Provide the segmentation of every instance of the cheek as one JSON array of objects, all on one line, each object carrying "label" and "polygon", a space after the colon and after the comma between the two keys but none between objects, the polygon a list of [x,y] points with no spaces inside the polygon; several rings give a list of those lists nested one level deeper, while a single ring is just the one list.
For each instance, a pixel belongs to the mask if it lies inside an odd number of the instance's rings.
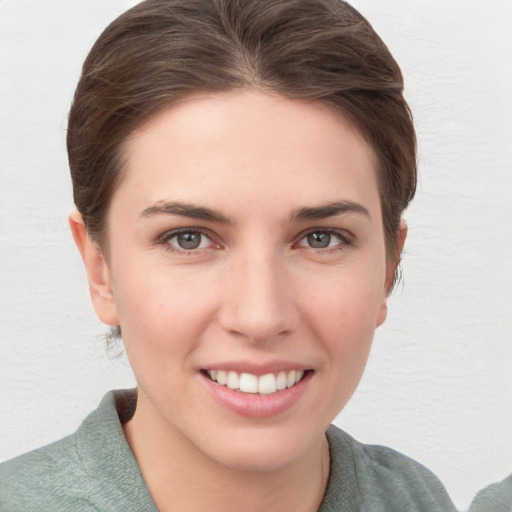
[{"label": "cheek", "polygon": [[370,272],[362,273],[358,276],[353,272],[339,275],[332,279],[323,280],[323,285],[318,281],[310,288],[311,292],[303,297],[302,302],[304,304],[303,313],[309,319],[308,323],[315,331],[316,337],[324,343],[331,354],[331,358],[335,359],[339,358],[366,357],[372,342],[375,329],[379,322],[382,306],[385,302],[383,278]]},{"label": "cheek", "polygon": [[191,337],[201,329],[214,313],[214,305],[208,288],[201,279],[189,272],[173,272],[171,268],[157,268],[151,267],[151,271],[143,271],[140,265],[138,270],[123,269],[118,266],[119,271],[114,283],[115,297],[123,336],[126,345],[138,344],[140,348],[171,352],[182,349],[190,349]]},{"label": "cheek", "polygon": [[325,300],[316,302],[314,313],[316,320],[314,325],[317,329],[316,337],[323,343],[323,348],[328,358],[327,373],[327,386],[333,399],[333,414],[337,415],[350,398],[359,384],[368,360],[381,307],[382,297],[378,286],[361,286],[361,281],[354,283],[346,280],[330,294]]}]

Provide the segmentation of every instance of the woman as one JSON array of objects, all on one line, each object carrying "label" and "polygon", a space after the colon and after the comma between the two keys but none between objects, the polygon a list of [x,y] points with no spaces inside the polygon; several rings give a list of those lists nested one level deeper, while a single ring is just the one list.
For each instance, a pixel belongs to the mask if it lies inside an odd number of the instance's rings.
[{"label": "woman", "polygon": [[389,449],[363,446],[329,424],[347,402],[360,380],[375,330],[386,318],[386,299],[392,287],[407,228],[400,217],[414,194],[416,178],[414,131],[403,95],[401,74],[389,52],[364,19],[346,4],[335,2],[148,1],[121,16],[102,34],[86,61],[69,119],[68,147],[77,211],[70,218],[71,228],[86,267],[93,304],[100,320],[121,332],[139,391],[110,393],[74,436],[6,464],[1,475],[7,483],[2,505],[24,509],[193,510],[200,508],[266,510],[451,510],[453,506],[439,481],[422,466]]}]

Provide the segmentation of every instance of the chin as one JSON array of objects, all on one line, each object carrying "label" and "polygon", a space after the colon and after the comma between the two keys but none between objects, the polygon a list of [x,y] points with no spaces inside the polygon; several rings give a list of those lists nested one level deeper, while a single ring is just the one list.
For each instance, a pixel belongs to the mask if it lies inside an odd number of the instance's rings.
[{"label": "chin", "polygon": [[208,445],[204,446],[201,451],[214,462],[228,469],[239,472],[256,473],[275,472],[299,461],[309,449],[317,444],[321,446],[324,436],[323,431],[313,436],[308,436],[290,433],[288,428],[283,433],[272,429],[253,428],[255,429],[244,429],[238,433],[232,432],[227,436],[221,436],[216,439],[209,433],[208,440]]}]

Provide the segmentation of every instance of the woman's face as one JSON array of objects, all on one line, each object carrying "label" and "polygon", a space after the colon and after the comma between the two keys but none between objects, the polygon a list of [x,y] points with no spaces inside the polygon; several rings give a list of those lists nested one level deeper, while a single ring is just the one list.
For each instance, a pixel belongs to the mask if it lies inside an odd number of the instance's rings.
[{"label": "woman's face", "polygon": [[126,350],[139,386],[139,411],[144,411],[145,421],[227,467],[263,470],[287,465],[323,439],[325,429],[345,405],[358,384],[368,356],[375,328],[385,320],[387,295],[394,270],[387,267],[374,153],[363,138],[334,108],[252,91],[199,96],[162,112],[135,133],[126,146],[126,176],[113,197],[108,219],[109,261],[103,272],[112,297],[94,301],[102,321],[121,326]]}]

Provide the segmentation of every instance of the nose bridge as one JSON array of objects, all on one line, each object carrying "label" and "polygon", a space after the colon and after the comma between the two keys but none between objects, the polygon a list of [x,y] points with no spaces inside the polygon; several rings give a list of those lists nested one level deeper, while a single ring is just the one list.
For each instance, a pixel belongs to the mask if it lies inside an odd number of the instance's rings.
[{"label": "nose bridge", "polygon": [[226,330],[240,335],[252,341],[266,341],[292,330],[295,326],[296,316],[290,294],[290,290],[283,258],[278,252],[271,249],[263,250],[259,248],[252,250],[248,249],[237,254],[233,261],[227,278],[225,298],[221,314],[221,322]]}]

